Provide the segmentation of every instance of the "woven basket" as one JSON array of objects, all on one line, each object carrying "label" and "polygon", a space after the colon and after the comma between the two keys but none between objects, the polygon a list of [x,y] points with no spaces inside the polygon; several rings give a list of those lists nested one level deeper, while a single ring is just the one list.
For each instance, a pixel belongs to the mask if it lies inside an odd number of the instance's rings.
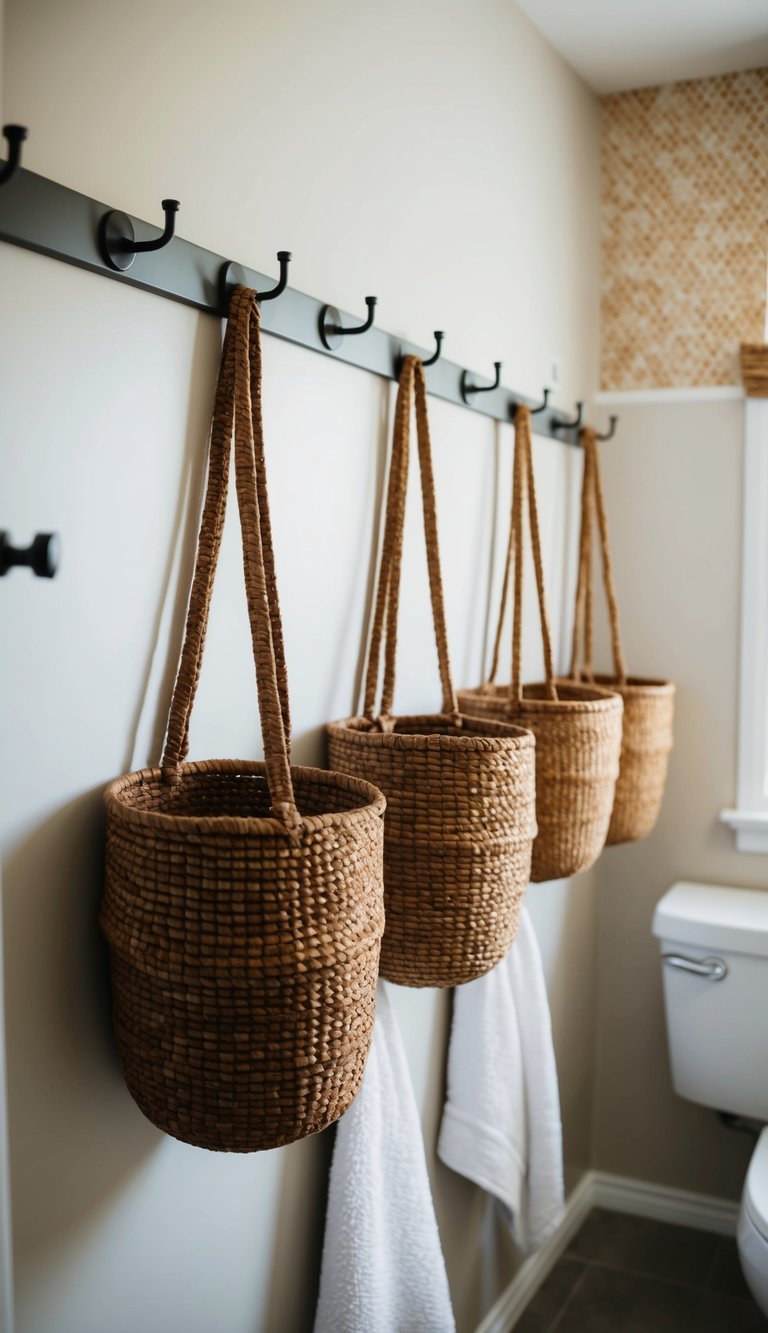
[{"label": "woven basket", "polygon": [[[488,681],[476,688],[458,692],[460,706],[469,713],[512,721],[530,728],[536,737],[536,817],[539,829],[533,848],[531,877],[534,882],[570,876],[592,865],[604,847],[613,805],[621,741],[622,699],[616,694],[591,686],[555,681],[546,603],[532,459],[530,412],[518,405],[515,418],[515,453],[512,509],[503,588],[491,671]],[[526,492],[543,643],[546,681],[542,684],[521,684],[523,574],[523,523]],[[514,567],[512,678],[509,686],[495,685],[511,572]]]},{"label": "woven basket", "polygon": [[[637,840],[647,835],[656,823],[662,802],[670,753],[672,748],[675,686],[669,681],[628,676],[621,637],[619,615],[608,540],[607,521],[596,438],[593,430],[586,428],[580,433],[585,456],[584,465],[579,572],[574,619],[571,677],[609,688],[621,694],[624,702],[623,732],[619,774],[607,840],[608,845]],[[592,535],[594,515],[597,519],[606,598],[609,610],[614,668],[613,675],[594,674],[592,667],[593,651]],[[579,640],[583,635],[583,661],[579,668]]]},{"label": "woven basket", "polygon": [[[107,871],[100,921],[110,949],[115,1030],[128,1088],[146,1116],[165,1132],[201,1148],[245,1152],[276,1147],[321,1130],[342,1115],[358,1091],[371,1041],[383,914],[383,796],[369,784],[341,774],[288,766],[290,726],[285,663],[268,512],[261,419],[259,322],[255,293],[237,287],[230,309],[213,417],[207,489],[184,642],[171,708],[162,768],[127,774],[107,788]],[[184,763],[225,512],[232,424],[246,585],[266,762],[218,760]]]},{"label": "woven basket", "polygon": [[[488,971],[505,956],[516,934],[520,905],[529,876],[532,839],[535,833],[534,742],[531,732],[505,723],[460,716],[453,689],[447,644],[423,365],[414,357],[406,357],[401,371],[381,562],[367,670],[364,715],[328,726],[330,760],[334,767],[372,782],[386,795],[384,870],[386,923],[381,956],[381,975],[393,982],[414,987],[448,987],[468,982]],[[442,714],[393,718],[396,641],[411,407],[414,396],[431,596],[443,696]],[[384,683],[379,711],[375,711],[381,644],[386,624]]]}]

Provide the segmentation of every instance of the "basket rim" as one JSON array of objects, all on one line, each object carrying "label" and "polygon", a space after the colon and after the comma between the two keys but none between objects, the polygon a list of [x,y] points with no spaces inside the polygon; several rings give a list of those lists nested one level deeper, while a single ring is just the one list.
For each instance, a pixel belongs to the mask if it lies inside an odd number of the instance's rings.
[{"label": "basket rim", "polygon": [[[622,695],[615,690],[603,689],[568,680],[557,678],[555,682],[557,686],[565,686],[578,692],[582,697],[575,699],[564,699],[552,700],[544,698],[524,698],[509,708],[512,716],[536,714],[549,715],[559,712],[572,714],[581,713],[585,714],[623,712]],[[482,686],[466,688],[457,692],[460,700],[485,701],[495,707],[501,702],[508,701],[509,685],[493,684],[491,693]],[[523,691],[533,688],[546,688],[545,682],[529,682],[523,686]]]},{"label": "basket rim", "polygon": [[[159,784],[163,781],[161,768],[147,768],[130,772],[115,779],[106,786],[103,797],[107,812],[124,822],[188,833],[195,831],[245,835],[269,835],[284,834],[287,838],[303,833],[356,822],[373,814],[383,818],[387,802],[382,792],[368,781],[332,770],[291,765],[291,776],[294,781],[312,780],[328,787],[344,790],[364,798],[364,803],[351,809],[302,816],[298,829],[291,832],[274,816],[185,815],[138,809],[121,798],[122,793],[141,784]],[[182,776],[198,778],[235,773],[266,778],[266,766],[263,761],[218,759],[208,761],[186,762],[181,765]]]},{"label": "basket rim", "polygon": [[530,729],[504,719],[483,717],[461,710],[461,717],[484,728],[491,722],[494,728],[501,727],[510,734],[495,735],[464,733],[457,729],[451,714],[435,714],[394,715],[394,723],[420,724],[418,723],[443,724],[445,729],[428,732],[405,733],[394,731],[377,731],[367,718],[359,714],[327,723],[325,732],[330,736],[342,734],[358,741],[372,742],[381,746],[400,749],[429,750],[450,749],[469,751],[522,751],[535,748],[535,736]]},{"label": "basket rim", "polygon": [[621,684],[617,676],[606,673],[595,673],[594,679],[599,684],[604,685],[623,693],[623,691],[645,693],[658,696],[673,695],[677,692],[675,682],[666,679],[628,675],[625,684]]}]

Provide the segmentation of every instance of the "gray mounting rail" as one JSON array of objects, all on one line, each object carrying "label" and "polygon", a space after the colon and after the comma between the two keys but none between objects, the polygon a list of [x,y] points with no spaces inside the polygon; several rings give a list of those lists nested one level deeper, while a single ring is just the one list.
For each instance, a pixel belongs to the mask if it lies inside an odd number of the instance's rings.
[{"label": "gray mounting rail", "polygon": [[[0,188],[0,236],[2,240],[177,301],[222,318],[221,274],[228,259],[176,236],[160,251],[138,255],[128,271],[111,269],[102,256],[99,241],[99,223],[111,207],[20,167]],[[320,336],[320,319],[327,304],[289,287],[276,299],[262,304],[261,326],[267,333],[385,378],[397,379],[400,359],[406,352],[428,357],[433,354],[375,327],[361,336],[344,338],[336,352],[325,349]],[[464,402],[461,390],[463,368],[441,358],[426,371],[429,392],[436,397],[505,423],[512,419],[515,403],[538,404],[501,386],[489,392],[474,394],[471,403]],[[578,442],[578,431],[556,426],[567,417],[547,407],[535,419],[535,432],[573,445]],[[273,277],[242,267],[242,282],[260,292],[274,285]],[[354,316],[341,312],[342,324],[359,323]],[[471,375],[472,383],[481,387],[490,381]]]}]

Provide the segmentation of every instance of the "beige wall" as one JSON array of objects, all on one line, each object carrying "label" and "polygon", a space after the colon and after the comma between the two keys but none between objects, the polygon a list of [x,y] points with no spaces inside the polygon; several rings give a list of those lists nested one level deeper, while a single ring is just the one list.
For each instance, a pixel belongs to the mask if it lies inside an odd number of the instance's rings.
[{"label": "beige wall", "polygon": [[599,862],[599,1007],[593,1165],[634,1177],[736,1198],[739,1194],[749,1152],[749,1141],[720,1128],[713,1113],[674,1096],[668,1066],[658,945],[650,933],[654,904],[676,879],[766,888],[768,877],[766,858],[736,853],[733,834],[718,821],[719,810],[735,803],[741,543],[743,402],[693,402],[623,406],[619,435],[602,452],[628,664],[632,673],[672,678],[678,686],[674,748],[663,810],[656,831],[642,843],[607,850]]},{"label": "beige wall", "polygon": [[[116,773],[156,757],[191,549],[185,486],[196,496],[220,330],[211,318],[11,247],[2,247],[3,520],[20,540],[37,529],[58,529],[64,550],[60,576],[49,586],[18,575],[3,588],[4,634],[17,648],[1,660],[5,783],[2,802],[7,1016],[18,1333],[211,1333],[297,1333],[311,1326],[330,1135],[247,1160],[202,1153],[163,1137],[144,1121],[123,1088],[110,1037],[103,960],[93,920],[101,879],[103,785]],[[378,292],[381,325],[427,345],[434,327],[447,329],[449,355],[479,370],[504,357],[506,382],[537,394],[555,357],[562,363],[563,401],[588,394],[596,381],[599,114],[596,101],[515,8],[500,0],[463,4],[245,3],[118,6],[113,0],[8,0],[3,118],[30,124],[27,166],[152,220],[166,194],[181,198],[180,233],[268,272],[278,247],[294,249],[293,284],[356,311],[367,291]],[[265,340],[265,396],[274,520],[299,763],[322,756],[322,723],[352,708],[391,395],[377,380],[286,344]],[[481,669],[490,547],[509,489],[510,434],[462,410],[435,403],[433,421],[452,655],[459,683],[477,680]],[[481,1195],[434,1163],[433,1145],[442,1097],[448,996],[401,991],[396,996],[423,1116],[440,1223],[461,1333],[469,1333],[513,1271],[514,1257]],[[595,890],[591,878],[533,888],[529,899],[549,976],[571,1175],[588,1162],[592,1089]],[[228,525],[192,742],[192,755],[259,752],[236,534]],[[579,458],[564,445],[536,442],[548,574],[557,624],[566,634]],[[438,701],[420,533],[413,501],[408,523],[399,706],[421,710]],[[531,674],[541,665],[529,638]]]},{"label": "beige wall", "polygon": [[768,69],[757,70],[621,93],[602,98],[603,123],[601,381],[603,389],[622,390],[739,383],[738,343],[762,340],[765,320],[768,234]]}]

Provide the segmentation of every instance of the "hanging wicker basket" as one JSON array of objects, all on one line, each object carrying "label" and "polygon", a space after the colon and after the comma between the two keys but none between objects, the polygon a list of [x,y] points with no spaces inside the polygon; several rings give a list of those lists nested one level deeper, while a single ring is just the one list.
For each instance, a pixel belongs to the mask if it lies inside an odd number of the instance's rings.
[{"label": "hanging wicker basket", "polygon": [[[672,746],[675,686],[669,681],[628,676],[621,636],[619,614],[608,539],[607,521],[596,434],[587,427],[581,433],[584,457],[579,575],[575,605],[571,677],[617,691],[624,701],[623,732],[619,774],[606,844],[611,845],[645,838],[655,826],[661,807]],[[594,515],[597,519],[606,598],[609,610],[614,666],[614,674],[595,674],[592,669],[593,645],[592,537]],[[583,634],[583,663],[578,667],[579,639]]]},{"label": "hanging wicker basket", "polygon": [[[532,839],[535,832],[534,739],[529,731],[499,720],[470,718],[459,713],[452,684],[446,634],[424,372],[418,358],[406,357],[400,377],[381,562],[367,670],[364,715],[328,726],[330,761],[335,768],[372,782],[386,795],[384,870],[386,923],[381,956],[381,975],[392,982],[415,987],[448,987],[468,982],[488,971],[505,956],[515,936],[522,897],[529,878]],[[414,397],[431,597],[443,694],[442,714],[410,717],[392,717],[405,499],[408,472],[410,416]],[[380,708],[376,712],[380,651],[386,625],[384,680]]]},{"label": "hanging wicker basket", "polygon": [[[269,521],[262,433],[258,306],[253,292],[237,287],[230,309],[213,418],[207,488],[184,644],[171,707],[162,767],[128,774],[107,788],[107,869],[100,921],[110,950],[115,1030],[128,1088],[145,1115],[165,1132],[201,1148],[242,1152],[273,1148],[321,1130],[342,1115],[359,1089],[372,1035],[383,913],[382,871],[384,797],[368,783],[341,774],[289,766],[290,723],[284,653]],[[266,762],[226,760],[186,764],[189,720],[198,678],[224,518],[232,427],[246,584]]]},{"label": "hanging wicker basket", "polygon": [[[458,692],[461,709],[474,714],[515,722],[531,729],[536,737],[536,817],[539,830],[533,848],[531,879],[541,881],[570,876],[593,865],[605,844],[614,798],[621,742],[622,700],[617,694],[593,686],[555,681],[543,573],[532,458],[530,413],[526,407],[518,406],[515,418],[515,454],[511,518],[504,580],[490,680],[476,688]],[[545,683],[522,685],[523,520],[526,494],[536,579],[546,675]],[[512,678],[509,686],[495,685],[511,572],[514,567]]]}]

